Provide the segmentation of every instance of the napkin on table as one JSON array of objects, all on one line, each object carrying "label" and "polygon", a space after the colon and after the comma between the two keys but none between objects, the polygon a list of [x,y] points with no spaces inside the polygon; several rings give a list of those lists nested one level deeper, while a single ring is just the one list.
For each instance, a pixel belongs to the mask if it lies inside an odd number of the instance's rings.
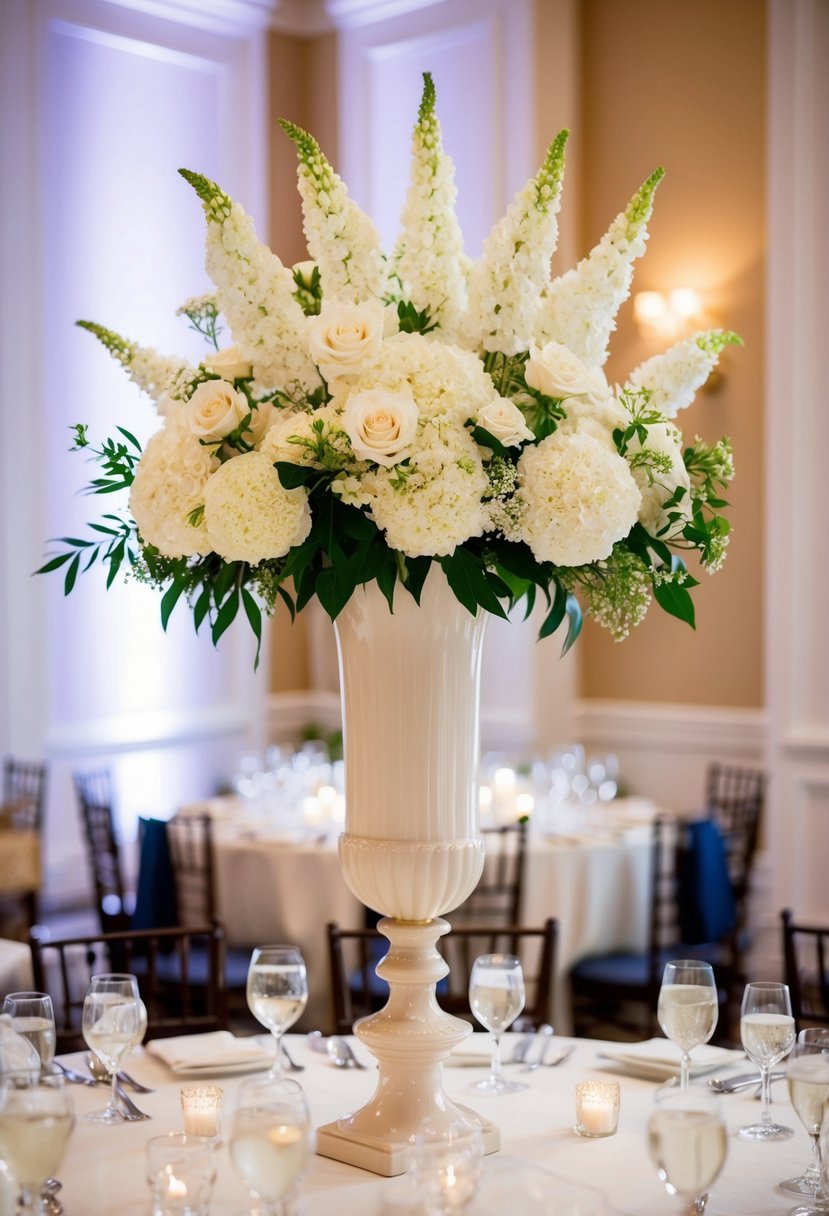
[{"label": "napkin on table", "polygon": [[273,1061],[273,1053],[259,1045],[254,1038],[236,1038],[228,1031],[213,1032],[152,1040],[145,1046],[147,1051],[167,1064],[173,1072],[180,1074],[215,1073],[226,1071],[252,1071],[269,1067]]},{"label": "napkin on table", "polygon": [[[681,1050],[664,1037],[656,1037],[639,1043],[623,1043],[600,1050],[600,1056],[619,1065],[631,1074],[656,1079],[667,1079],[680,1073]],[[704,1044],[693,1049],[691,1055],[690,1076],[699,1075],[739,1063],[745,1059],[743,1052]]]}]

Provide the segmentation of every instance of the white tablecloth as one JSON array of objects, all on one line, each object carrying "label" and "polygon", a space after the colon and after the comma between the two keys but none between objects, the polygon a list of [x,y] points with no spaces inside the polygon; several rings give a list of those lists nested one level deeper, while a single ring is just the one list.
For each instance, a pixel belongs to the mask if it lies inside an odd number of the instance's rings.
[{"label": "white tablecloth", "polygon": [[[603,1069],[597,1055],[605,1044],[582,1040],[567,1063],[524,1076],[531,1087],[522,1093],[490,1098],[471,1093],[470,1082],[485,1075],[485,1068],[445,1068],[445,1087],[449,1096],[499,1123],[503,1150],[487,1160],[487,1170],[508,1168],[512,1178],[512,1200],[502,1216],[522,1216],[522,1167],[540,1166],[573,1183],[588,1183],[605,1194],[612,1216],[663,1216],[674,1209],[647,1156],[645,1128],[657,1083],[622,1076],[619,1134],[603,1140],[584,1140],[573,1133],[575,1082],[611,1075],[611,1066]],[[84,1120],[82,1114],[105,1105],[105,1089],[70,1087],[78,1118],[66,1159],[58,1173],[64,1184],[62,1196],[67,1216],[147,1216],[148,1194],[144,1180],[144,1148],[150,1136],[182,1130],[178,1082],[162,1063],[142,1053],[129,1061],[130,1070],[159,1089],[153,1094],[136,1097],[153,1121],[103,1128]],[[774,1086],[774,1115],[797,1130],[790,1141],[761,1144],[739,1141],[734,1134],[740,1125],[757,1117],[760,1105],[749,1096],[735,1095],[722,1098],[722,1110],[729,1129],[728,1156],[723,1172],[713,1188],[706,1216],[783,1216],[795,1203],[774,1189],[780,1180],[801,1172],[809,1158],[808,1138],[789,1104],[783,1083]],[[306,1216],[377,1216],[382,1191],[404,1185],[404,1179],[385,1180],[333,1161],[315,1157],[303,1184]],[[376,1073],[336,1070],[326,1058],[310,1051],[303,1037],[290,1036],[289,1050],[306,1068],[299,1078],[306,1092],[315,1126],[358,1108],[373,1093]],[[235,1174],[225,1145],[217,1153],[218,1174],[211,1211],[214,1216],[236,1216],[247,1211],[245,1190]],[[229,1077],[217,1079],[225,1089],[225,1132],[229,1129],[237,1080]],[[551,1205],[549,1215],[562,1216],[560,1209]],[[555,1195],[555,1182],[550,1182],[551,1203]],[[80,1065],[82,1056],[66,1058]],[[370,1061],[360,1044],[355,1049]]]}]

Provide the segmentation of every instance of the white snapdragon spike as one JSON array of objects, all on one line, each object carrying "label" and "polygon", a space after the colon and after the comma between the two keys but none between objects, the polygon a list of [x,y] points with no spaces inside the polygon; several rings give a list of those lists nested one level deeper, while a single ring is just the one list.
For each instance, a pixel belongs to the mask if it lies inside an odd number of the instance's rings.
[{"label": "white snapdragon spike", "polygon": [[575,267],[553,281],[547,290],[540,310],[538,340],[539,345],[552,341],[561,343],[589,367],[598,368],[604,365],[608,355],[609,338],[615,327],[615,315],[630,293],[634,261],[646,251],[647,224],[652,212],[655,191],[664,174],[663,168],[657,168],[636,193],[624,211],[618,215],[598,245]]},{"label": "white snapdragon spike", "polygon": [[296,145],[299,159],[298,187],[302,202],[304,231],[310,256],[318,264],[323,295],[326,300],[343,300],[355,303],[381,298],[384,292],[384,274],[379,235],[373,222],[349,196],[345,185],[324,156],[316,140],[300,127],[281,119],[279,124]]},{"label": "white snapdragon spike", "polygon": [[563,129],[552,143],[539,173],[518,194],[505,215],[486,239],[482,256],[473,266],[470,278],[468,312],[463,324],[464,339],[470,348],[513,355],[527,350],[538,330],[538,313],[543,293],[550,281],[550,260],[557,244],[558,226],[556,215],[559,209],[568,131]]},{"label": "white snapdragon spike", "polygon": [[719,329],[712,329],[681,340],[666,351],[647,360],[631,374],[626,387],[636,390],[645,388],[651,392],[650,404],[667,418],[674,418],[679,410],[686,407],[693,401],[696,391],[705,383],[718,361],[721,351],[728,345],[742,345],[742,339],[732,332]]},{"label": "white snapdragon spike", "polygon": [[289,392],[296,384],[311,392],[320,385],[319,376],[306,350],[304,313],[294,297],[295,284],[292,273],[266,246],[258,241],[251,217],[214,183],[201,175],[180,169],[181,174],[193,186],[202,202],[207,221],[206,268],[217,289],[217,303],[228,323],[241,356],[252,364],[257,381],[272,388],[283,388]]},{"label": "white snapdragon spike", "polygon": [[466,307],[467,295],[466,275],[463,263],[463,237],[455,212],[456,190],[453,161],[443,150],[440,125],[435,110],[435,90],[430,73],[425,73],[423,94],[413,135],[410,184],[401,218],[401,232],[396,246],[395,264],[405,294],[419,311],[428,308],[433,321],[438,324],[446,341],[454,340],[460,318]]},{"label": "white snapdragon spike", "polygon": [[109,352],[125,369],[135,384],[158,404],[165,401],[172,383],[183,373],[192,373],[193,369],[189,368],[181,358],[164,356],[153,348],[142,347],[123,338],[113,331],[90,321],[77,321],[78,326],[94,334]]}]

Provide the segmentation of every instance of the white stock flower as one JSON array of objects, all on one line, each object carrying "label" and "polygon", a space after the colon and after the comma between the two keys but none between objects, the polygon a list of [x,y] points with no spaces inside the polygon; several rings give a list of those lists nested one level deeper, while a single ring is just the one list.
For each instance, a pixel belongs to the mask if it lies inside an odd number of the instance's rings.
[{"label": "white stock flower", "polygon": [[190,398],[188,405],[189,427],[194,435],[211,442],[218,442],[236,429],[251,412],[247,399],[224,380],[209,380],[200,384]]},{"label": "white stock flower", "polygon": [[[651,451],[671,463],[669,468],[649,470],[647,466],[633,464],[632,473],[641,491],[642,499],[638,516],[640,522],[650,534],[664,540],[679,535],[691,515],[690,478],[682,457],[682,435],[674,425],[665,423],[648,426],[646,442],[642,445],[635,434],[629,442],[627,450],[630,456],[642,451]],[[663,505],[680,486],[687,491],[679,504],[671,509],[681,517],[666,531],[669,522]]]},{"label": "white stock flower", "polygon": [[533,343],[525,370],[525,382],[531,387],[551,398],[564,399],[579,396],[598,403],[610,394],[606,379],[601,370],[590,370],[568,348],[557,342],[550,342],[540,349]]},{"label": "white stock flower", "polygon": [[356,306],[347,302],[324,303],[320,315],[310,319],[308,323],[308,343],[311,355],[330,387],[339,378],[358,376],[372,364],[379,354],[383,338],[384,314],[381,304],[372,302]]},{"label": "white stock flower", "polygon": [[506,447],[517,446],[523,442],[534,438],[533,434],[527,426],[524,416],[521,411],[510,399],[498,398],[485,404],[477,411],[476,422]]},{"label": "white stock flower", "polygon": [[207,371],[220,376],[224,379],[231,381],[237,378],[249,378],[252,373],[252,366],[249,360],[245,359],[236,345],[219,350],[213,353],[203,360],[203,365]]},{"label": "white stock flower", "polygon": [[371,461],[389,468],[404,458],[417,430],[418,410],[410,388],[404,387],[394,393],[378,388],[350,394],[342,416],[342,424],[351,441],[352,449],[357,459]]},{"label": "white stock flower", "polygon": [[203,503],[204,486],[219,460],[183,425],[170,420],[163,428],[151,437],[141,457],[130,492],[129,505],[143,542],[153,545],[165,556],[178,557],[211,552],[211,542],[203,526],[193,527],[189,521],[188,516]]},{"label": "white stock flower", "polygon": [[728,331],[717,329],[697,334],[676,343],[663,353],[653,356],[638,367],[630,376],[627,387],[634,389],[644,388],[651,392],[650,405],[670,419],[675,417],[679,410],[691,404],[697,391],[707,380],[725,346],[733,344],[742,345],[740,337]]},{"label": "white stock flower", "polygon": [[255,565],[264,560],[284,556],[290,548],[302,542],[311,530],[311,517],[305,488],[286,490],[268,459],[259,452],[248,452],[228,460],[214,472],[204,487],[204,521],[213,549],[226,561],[243,561]]},{"label": "white stock flower", "polygon": [[565,567],[578,566],[609,557],[615,543],[626,536],[636,521],[641,495],[625,459],[589,434],[560,435],[555,433],[539,443],[525,448],[518,462],[518,496],[523,508],[519,531],[538,560]]}]

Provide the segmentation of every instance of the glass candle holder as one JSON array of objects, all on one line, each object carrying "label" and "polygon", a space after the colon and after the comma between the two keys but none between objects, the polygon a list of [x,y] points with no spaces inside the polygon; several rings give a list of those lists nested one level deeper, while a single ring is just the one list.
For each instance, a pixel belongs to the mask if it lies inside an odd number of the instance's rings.
[{"label": "glass candle holder", "polygon": [[587,1138],[600,1138],[615,1134],[617,1130],[620,1104],[620,1084],[616,1081],[592,1081],[576,1084],[576,1133]]},{"label": "glass candle holder", "polygon": [[185,1134],[204,1137],[217,1145],[221,1138],[221,1125],[223,1094],[223,1089],[217,1085],[200,1084],[181,1088],[180,1096]]},{"label": "glass candle holder", "polygon": [[205,1137],[176,1133],[153,1138],[147,1143],[146,1154],[147,1181],[152,1195],[151,1216],[208,1216],[215,1169],[210,1142]]}]

